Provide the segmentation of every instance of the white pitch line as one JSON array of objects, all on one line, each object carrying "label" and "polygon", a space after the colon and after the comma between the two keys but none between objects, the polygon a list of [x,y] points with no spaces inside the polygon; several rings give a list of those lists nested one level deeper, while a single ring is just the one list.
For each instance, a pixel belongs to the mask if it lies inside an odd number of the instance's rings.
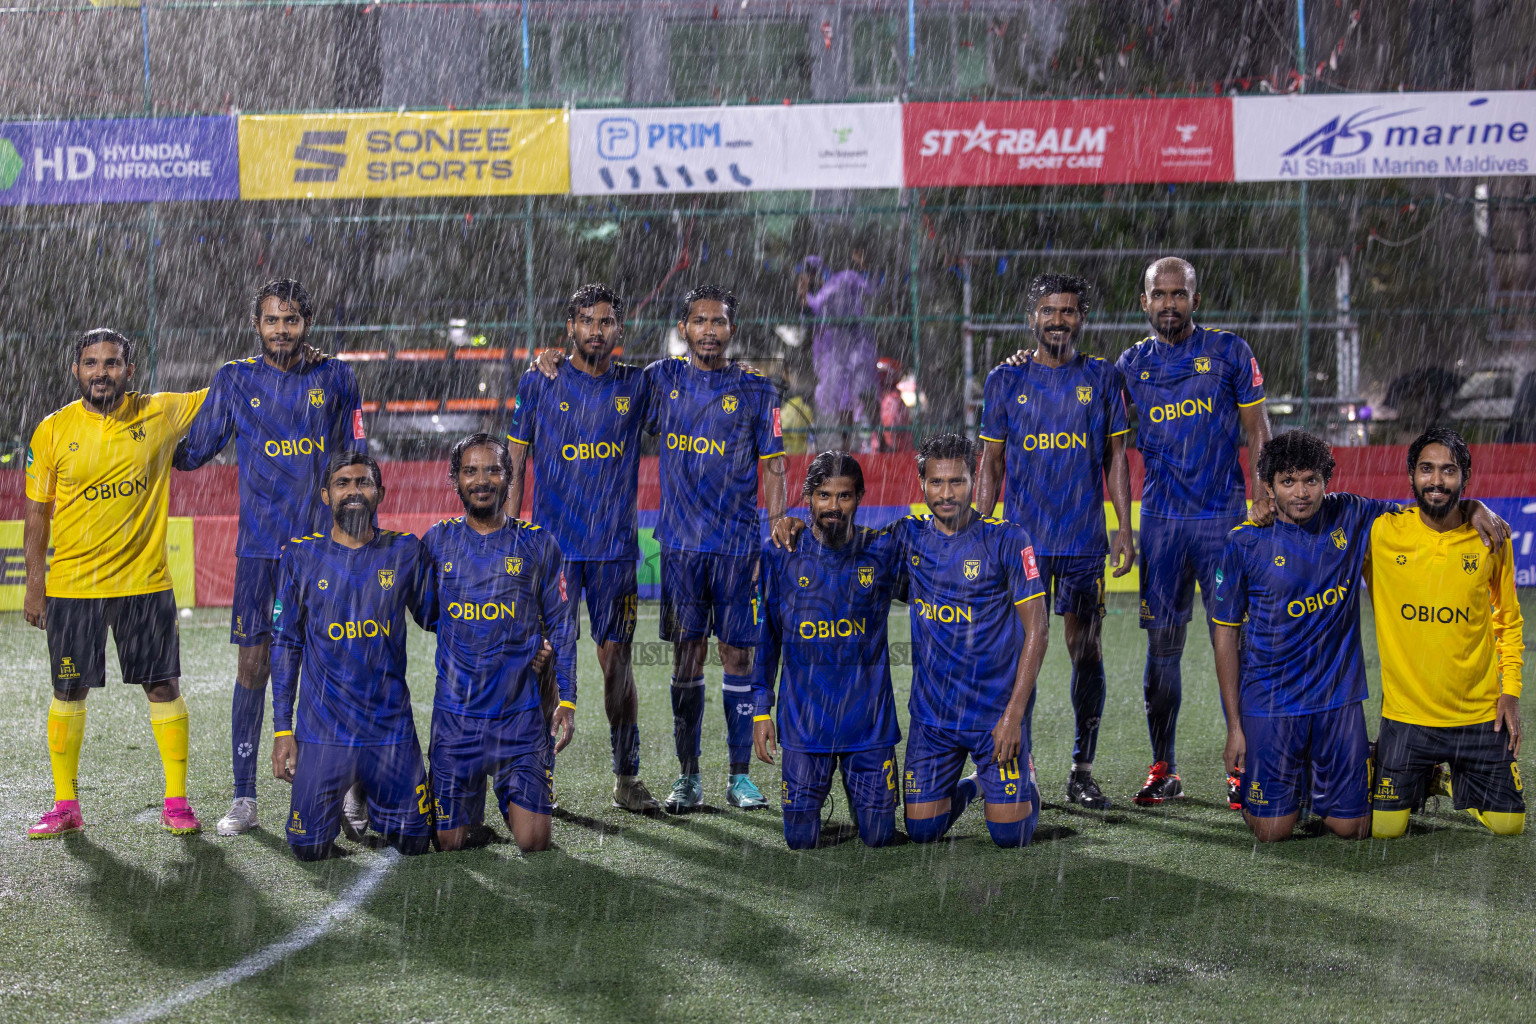
[{"label": "white pitch line", "polygon": [[257,951],[230,968],[191,984],[177,992],[112,1019],[109,1024],[140,1024],[160,1018],[181,1007],[268,970],[291,955],[308,947],[329,933],[336,924],[351,916],[401,858],[399,852],[391,848],[327,909],[280,941]]}]

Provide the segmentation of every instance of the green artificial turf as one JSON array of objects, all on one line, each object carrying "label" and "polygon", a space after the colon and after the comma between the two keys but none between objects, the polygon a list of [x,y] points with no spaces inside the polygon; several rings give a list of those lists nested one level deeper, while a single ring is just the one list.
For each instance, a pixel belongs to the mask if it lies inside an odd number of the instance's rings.
[{"label": "green artificial turf", "polygon": [[[710,669],[704,771],[712,812],[651,820],[611,809],[608,737],[594,657],[583,643],[577,741],[558,761],[555,851],[523,859],[511,845],[394,863],[354,916],[261,974],[177,1008],[166,1019],[212,1021],[958,1020],[1376,1021],[1529,1020],[1536,994],[1536,869],[1530,836],[1501,840],[1450,809],[1418,817],[1402,841],[1350,843],[1318,836],[1258,849],[1224,799],[1221,717],[1206,640],[1190,640],[1180,730],[1181,769],[1190,798],[1164,810],[1130,808],[1149,756],[1140,692],[1143,641],[1131,599],[1113,597],[1104,633],[1109,691],[1096,772],[1118,808],[1098,815],[1058,806],[1069,764],[1072,721],[1059,619],[1041,683],[1034,753],[1046,804],[1032,848],[995,850],[975,807],[942,844],[867,850],[856,839],[810,853],[785,850],[777,811],[724,811],[724,738],[716,668]],[[15,615],[0,616],[0,1020],[96,1021],[131,1012],[228,968],[315,920],[384,856],[369,849],[319,866],[294,863],[281,836],[287,787],[267,777],[260,784],[261,831],[227,840],[211,831],[230,799],[228,725],[234,661],[225,611],[201,610],[183,624],[184,687],[192,713],[191,797],[208,831],[174,839],[157,828],[161,779],[143,695],[115,684],[91,696],[79,794],[88,826],[82,838],[32,843],[22,833],[52,799],[43,728],[49,699],[44,638]],[[644,775],[660,797],[673,779],[666,649],[653,643],[639,650]],[[416,633],[410,646],[418,728],[426,729],[430,707],[432,638]],[[758,765],[754,776],[770,795],[778,789],[774,770]],[[891,639],[906,640],[906,610],[897,608]],[[909,668],[895,670],[903,720]],[[833,832],[849,821],[838,786]],[[640,623],[640,640],[655,636],[654,607]]]}]

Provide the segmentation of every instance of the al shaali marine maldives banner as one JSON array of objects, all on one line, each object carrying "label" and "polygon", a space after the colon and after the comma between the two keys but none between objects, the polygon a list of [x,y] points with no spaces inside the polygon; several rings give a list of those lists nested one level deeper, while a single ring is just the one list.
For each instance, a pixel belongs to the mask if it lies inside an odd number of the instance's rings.
[{"label": "al shaali marine maldives banner", "polygon": [[1536,118],[1536,91],[1499,91],[1480,93],[1404,93],[1241,97],[1233,99],[1234,170],[1237,181],[1526,175],[1536,173],[1536,136],[1530,125]]},{"label": "al shaali marine maldives banner", "polygon": [[901,106],[895,103],[597,110],[577,110],[571,114],[570,142],[571,190],[576,195],[650,194],[776,190],[898,188],[902,185]]},{"label": "al shaali marine maldives banner", "polygon": [[244,115],[239,118],[240,192],[244,199],[263,199],[560,194],[569,191],[567,112],[559,109],[482,111],[263,115]]},{"label": "al shaali marine maldives banner", "polygon": [[239,199],[238,155],[234,120],[227,117],[126,119],[0,123],[0,205],[27,205]]}]

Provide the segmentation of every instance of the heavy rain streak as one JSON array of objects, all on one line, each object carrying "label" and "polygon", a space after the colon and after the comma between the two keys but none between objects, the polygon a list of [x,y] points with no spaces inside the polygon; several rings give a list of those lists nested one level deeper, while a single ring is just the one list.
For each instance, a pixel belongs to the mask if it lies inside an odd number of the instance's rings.
[{"label": "heavy rain streak", "polygon": [[1535,970],[1520,701],[1536,575],[1536,4],[1489,0],[18,0],[0,8],[0,821],[0,1019],[61,1021],[1526,1020]]}]

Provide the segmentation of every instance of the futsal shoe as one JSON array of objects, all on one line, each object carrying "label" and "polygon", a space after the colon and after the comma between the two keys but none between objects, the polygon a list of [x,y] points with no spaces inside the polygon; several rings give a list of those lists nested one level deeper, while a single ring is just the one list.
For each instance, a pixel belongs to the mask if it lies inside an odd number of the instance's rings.
[{"label": "futsal shoe", "polygon": [[53,808],[43,814],[38,822],[28,830],[27,837],[34,840],[56,838],[82,831],[84,824],[78,802],[74,800],[56,801]]},{"label": "futsal shoe", "polygon": [[1079,771],[1075,770],[1070,773],[1066,788],[1066,798],[1068,802],[1080,805],[1086,809],[1101,811],[1111,809],[1113,803],[1102,791],[1090,771]]},{"label": "futsal shoe", "polygon": [[1159,761],[1150,766],[1144,786],[1132,800],[1137,806],[1158,806],[1171,799],[1180,799],[1185,796],[1180,776],[1171,771],[1167,762]]},{"label": "futsal shoe", "polygon": [[650,792],[640,776],[617,775],[613,791],[613,805],[618,808],[641,814],[652,814],[660,811],[661,805]]},{"label": "futsal shoe", "polygon": [[1227,791],[1229,810],[1241,811],[1244,805],[1242,788],[1243,780],[1241,774],[1229,773],[1227,777]]},{"label": "futsal shoe", "polygon": [[730,775],[730,780],[726,795],[728,804],[743,810],[761,809],[768,807],[768,801],[747,774]]},{"label": "futsal shoe", "polygon": [[680,775],[675,782],[669,795],[664,804],[665,809],[668,813],[677,814],[702,807],[704,802],[701,777],[699,773]]},{"label": "futsal shoe", "polygon": [[345,793],[341,822],[342,829],[347,838],[354,842],[362,842],[369,825],[368,810],[366,796],[360,784],[355,784]]},{"label": "futsal shoe", "polygon": [[256,799],[251,797],[235,797],[229,812],[216,823],[216,833],[221,836],[238,836],[258,826]]},{"label": "futsal shoe", "polygon": [[161,821],[161,828],[173,835],[189,835],[199,833],[202,827],[186,798],[165,798]]}]

